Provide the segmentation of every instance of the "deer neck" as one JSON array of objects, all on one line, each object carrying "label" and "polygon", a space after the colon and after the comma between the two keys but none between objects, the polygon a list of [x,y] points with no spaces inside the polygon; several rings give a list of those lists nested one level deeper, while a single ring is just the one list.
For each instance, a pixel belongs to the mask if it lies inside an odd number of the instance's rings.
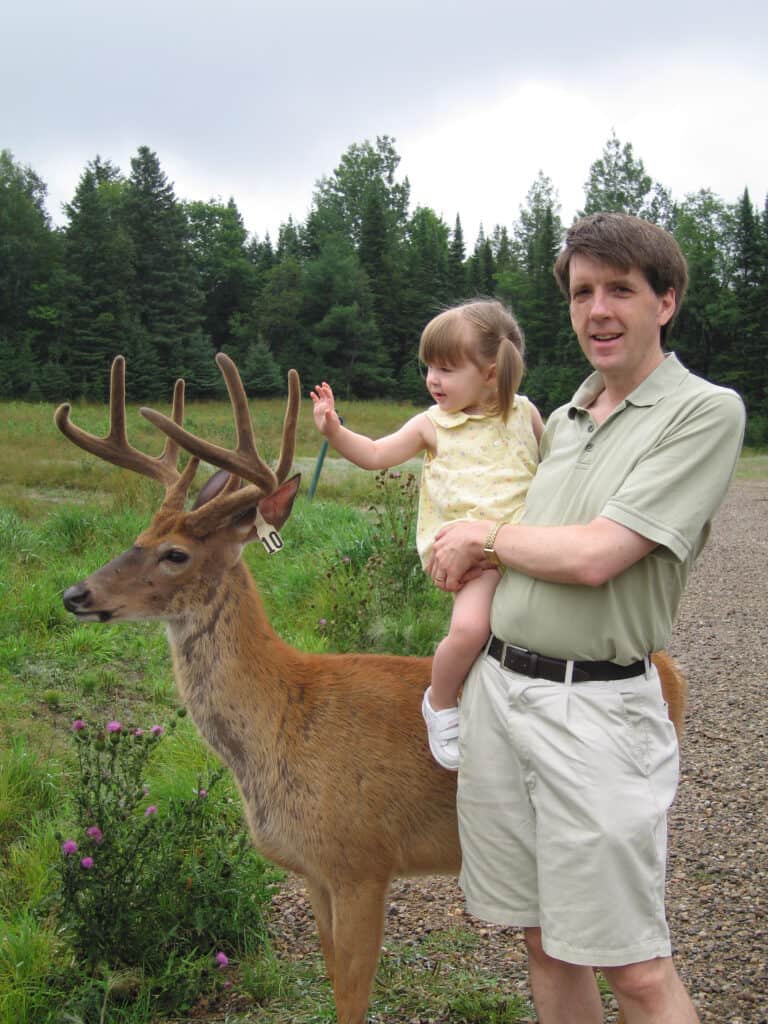
[{"label": "deer neck", "polygon": [[267,620],[259,594],[246,566],[239,562],[216,582],[210,584],[198,603],[188,614],[169,623],[169,636],[177,684],[185,704],[198,727],[211,745],[238,775],[243,764],[258,758],[263,749],[274,749],[275,736],[283,707],[289,700],[284,682],[293,651],[278,638]]}]

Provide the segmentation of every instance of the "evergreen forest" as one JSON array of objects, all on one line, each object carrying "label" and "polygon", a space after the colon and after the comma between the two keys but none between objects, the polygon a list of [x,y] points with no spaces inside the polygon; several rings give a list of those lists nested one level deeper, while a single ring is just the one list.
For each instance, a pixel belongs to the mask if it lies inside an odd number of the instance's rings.
[{"label": "evergreen forest", "polygon": [[[156,153],[142,145],[132,159],[129,175],[99,155],[85,167],[66,211],[66,225],[54,228],[46,209],[46,185],[31,167],[20,165],[9,150],[0,151],[0,397],[50,401],[105,398],[111,357],[122,352],[128,360],[128,391],[131,401],[169,397],[175,377],[185,377],[191,397],[221,397],[222,383],[212,356],[221,349],[236,359],[252,397],[283,393],[287,368],[297,367],[306,389],[323,378],[331,381],[340,398],[389,398],[423,403],[426,395],[415,353],[423,324],[444,306],[477,295],[495,296],[512,306],[526,333],[528,374],[523,389],[547,413],[570,396],[587,369],[570,329],[567,306],[551,273],[565,230],[556,185],[540,171],[521,205],[516,223],[482,228],[473,244],[464,239],[460,215],[449,225],[429,207],[411,207],[408,179],[397,176],[400,159],[391,136],[349,146],[333,173],[318,180],[305,222],[284,221],[276,239],[248,234],[235,201],[187,200],[177,197]],[[761,211],[746,190],[736,203],[727,203],[707,188],[679,199],[647,173],[642,160],[613,134],[591,167],[585,183],[583,213],[616,209],[651,219],[675,234],[689,262],[690,290],[668,343],[692,370],[742,393],[749,411],[748,442],[768,445],[768,196]]]}]

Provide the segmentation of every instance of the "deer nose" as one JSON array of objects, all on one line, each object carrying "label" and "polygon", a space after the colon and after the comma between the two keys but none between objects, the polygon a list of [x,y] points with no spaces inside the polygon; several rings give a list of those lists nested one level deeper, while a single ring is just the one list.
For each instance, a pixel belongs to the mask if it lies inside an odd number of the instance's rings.
[{"label": "deer nose", "polygon": [[63,602],[67,610],[71,612],[76,612],[84,608],[90,600],[91,594],[90,590],[82,583],[78,583],[66,589],[62,596]]}]

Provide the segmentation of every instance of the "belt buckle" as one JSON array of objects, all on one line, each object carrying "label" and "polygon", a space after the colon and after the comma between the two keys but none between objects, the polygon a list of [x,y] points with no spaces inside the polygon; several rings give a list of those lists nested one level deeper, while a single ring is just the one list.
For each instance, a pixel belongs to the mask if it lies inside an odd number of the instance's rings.
[{"label": "belt buckle", "polygon": [[537,669],[538,657],[535,653],[513,644],[504,644],[501,662],[504,667],[530,677],[535,677]]}]

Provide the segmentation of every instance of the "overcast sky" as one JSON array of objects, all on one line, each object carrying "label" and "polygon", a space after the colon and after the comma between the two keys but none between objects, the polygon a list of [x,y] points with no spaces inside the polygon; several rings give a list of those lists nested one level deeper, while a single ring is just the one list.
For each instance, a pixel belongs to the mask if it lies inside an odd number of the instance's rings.
[{"label": "overcast sky", "polygon": [[0,15],[0,145],[37,172],[49,186],[49,211],[57,224],[87,162],[98,154],[130,173],[130,159],[141,144],[155,150],[180,199],[234,198],[250,232],[273,234],[289,216],[305,219],[317,179],[333,171],[347,147],[384,134],[395,137],[402,175],[410,179],[412,203],[431,206],[452,226],[458,212],[470,246],[480,226],[512,225],[540,168],[558,189],[566,222],[581,204],[588,171],[613,130],[676,199],[707,186],[730,203],[747,187],[761,208],[768,191],[768,4],[763,0],[647,0],[640,4],[497,0],[329,0],[325,3],[251,0],[137,0],[119,5],[89,0],[7,0]]}]

